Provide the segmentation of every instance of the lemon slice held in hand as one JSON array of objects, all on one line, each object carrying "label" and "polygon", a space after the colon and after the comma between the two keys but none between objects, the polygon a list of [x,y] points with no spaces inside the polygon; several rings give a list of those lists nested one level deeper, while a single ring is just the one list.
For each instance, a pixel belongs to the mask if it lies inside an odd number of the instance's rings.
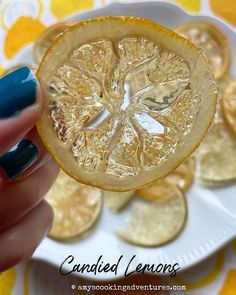
[{"label": "lemon slice held in hand", "polygon": [[111,191],[122,191],[135,190],[164,176],[172,171],[197,148],[212,121],[214,115],[217,93],[214,79],[206,59],[198,49],[186,39],[167,29],[146,19],[127,17],[113,17],[109,16],[84,21],[71,27],[54,41],[41,62],[37,74],[44,97],[44,102],[42,115],[37,125],[39,133],[45,145],[63,170],[80,182]]},{"label": "lemon slice held in hand", "polygon": [[34,59],[36,63],[40,63],[45,53],[55,39],[65,32],[69,27],[73,25],[73,23],[69,23],[61,22],[63,23],[58,23],[47,28],[37,40],[34,46],[33,55],[34,55]]}]

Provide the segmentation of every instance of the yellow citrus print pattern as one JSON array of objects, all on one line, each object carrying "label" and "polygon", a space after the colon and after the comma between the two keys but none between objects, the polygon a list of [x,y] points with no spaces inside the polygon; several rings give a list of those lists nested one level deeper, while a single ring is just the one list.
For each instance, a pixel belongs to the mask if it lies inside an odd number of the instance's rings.
[{"label": "yellow citrus print pattern", "polygon": [[4,67],[0,65],[0,77],[5,71]]},{"label": "yellow citrus print pattern", "polygon": [[224,284],[221,290],[218,295],[235,295],[236,291],[236,269],[233,269],[229,271],[224,282]]},{"label": "yellow citrus print pattern", "polygon": [[24,295],[29,295],[30,293],[29,294],[28,278],[29,272],[31,267],[33,263],[32,261],[28,261],[25,266],[24,271],[23,281],[24,291]]},{"label": "yellow citrus print pattern", "polygon": [[218,16],[223,18],[229,22],[233,25],[236,26],[236,1],[234,0],[223,0],[225,1],[219,0],[210,0],[211,7],[214,13]]},{"label": "yellow citrus print pattern", "polygon": [[42,33],[45,29],[45,26],[38,20],[32,19],[31,17],[21,16],[12,27],[8,30],[4,46],[4,51],[7,58],[10,59],[14,57],[22,48],[29,44],[34,42]]},{"label": "yellow citrus print pattern", "polygon": [[8,0],[1,8],[0,19],[0,23],[1,25],[6,31],[11,28],[14,23],[16,22],[19,17],[24,16],[29,16],[33,18],[34,19],[40,19],[43,11],[44,6],[42,0]]},{"label": "yellow citrus print pattern", "polygon": [[11,295],[12,293],[12,291],[16,282],[16,268],[13,268],[1,274],[0,275],[0,294],[3,295]]},{"label": "yellow citrus print pattern", "polygon": [[174,278],[174,281],[179,285],[185,285],[187,289],[187,290],[191,290],[199,288],[202,288],[211,283],[214,282],[222,270],[224,265],[224,250],[220,250],[216,255],[216,260],[212,270],[204,277],[198,281],[190,283],[178,277]]},{"label": "yellow citrus print pattern", "polygon": [[72,14],[83,10],[92,8],[94,3],[94,0],[64,0],[51,0],[51,10],[54,16],[59,19]]},{"label": "yellow citrus print pattern", "polygon": [[42,1],[44,0],[37,0],[38,5],[39,7],[38,14],[36,18],[39,19],[40,19],[41,15],[43,11],[43,7],[44,8]]},{"label": "yellow citrus print pattern", "polygon": [[199,12],[201,8],[201,0],[174,0],[172,1],[176,2],[182,6],[187,10],[191,11],[192,12]]}]

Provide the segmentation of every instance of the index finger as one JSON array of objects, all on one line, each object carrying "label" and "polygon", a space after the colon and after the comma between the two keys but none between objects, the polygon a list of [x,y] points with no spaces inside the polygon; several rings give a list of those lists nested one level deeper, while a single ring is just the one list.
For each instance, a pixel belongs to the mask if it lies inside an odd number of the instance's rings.
[{"label": "index finger", "polygon": [[7,75],[0,79],[0,155],[3,154],[13,146],[31,130],[35,124],[40,114],[41,108],[41,97],[39,88],[34,73],[27,67],[23,67]]}]

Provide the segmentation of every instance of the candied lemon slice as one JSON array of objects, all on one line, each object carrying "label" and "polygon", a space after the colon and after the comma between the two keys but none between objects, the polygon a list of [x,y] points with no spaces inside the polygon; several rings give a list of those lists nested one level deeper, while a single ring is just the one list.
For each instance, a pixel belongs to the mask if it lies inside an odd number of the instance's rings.
[{"label": "candied lemon slice", "polygon": [[176,194],[172,198],[164,199],[160,201],[155,201],[151,203],[137,203],[134,209],[130,218],[124,228],[117,232],[118,236],[128,242],[136,245],[145,246],[158,246],[166,243],[175,238],[181,231],[184,227],[187,215],[187,208],[185,198],[183,194],[180,190],[176,190]]},{"label": "candied lemon slice", "polygon": [[223,116],[228,124],[230,128],[234,133],[236,136],[236,83],[232,84],[227,88],[221,101],[222,108],[222,112]]},{"label": "candied lemon slice", "polygon": [[217,80],[217,84],[220,89],[223,93],[236,82],[234,80],[231,76],[232,75],[227,74],[221,77],[221,78]]},{"label": "candied lemon slice", "polygon": [[216,112],[214,120],[214,123],[218,123],[223,121],[222,106],[222,100],[229,88],[230,90],[234,83],[234,81],[233,79],[229,74],[225,75],[219,79],[217,80],[218,92],[218,99],[217,103]]},{"label": "candied lemon slice", "polygon": [[56,24],[51,26],[46,29],[43,33],[37,40],[34,46],[33,53],[34,59],[36,63],[40,63],[45,53],[50,46],[56,38],[66,31],[69,27],[73,25],[73,23],[58,23]]},{"label": "candied lemon slice", "polygon": [[128,17],[104,17],[84,21],[70,28],[56,40],[45,55],[37,73],[44,97],[44,102],[42,115],[37,125],[39,133],[44,143],[54,158],[65,171],[80,182],[111,191],[125,191],[137,189],[166,175],[175,168],[196,149],[208,128],[214,116],[217,92],[215,82],[207,61],[200,51],[187,40],[167,29],[148,20]]},{"label": "candied lemon slice", "polygon": [[92,228],[101,213],[102,203],[101,190],[81,184],[77,182],[62,171],[61,171],[56,181],[46,196],[47,201],[52,205],[54,212],[54,219],[52,228],[49,234],[52,238],[59,239],[68,239],[77,237]]},{"label": "candied lemon slice", "polygon": [[206,55],[214,71],[215,75],[217,79],[223,76],[228,70],[230,65],[231,57],[231,53],[227,39],[223,33],[214,25],[210,23],[201,21],[195,21],[191,22],[185,23],[175,29],[175,31],[187,38],[203,51]]},{"label": "candied lemon slice", "polygon": [[236,179],[236,139],[227,128],[226,124],[222,121],[223,122],[216,123],[211,127],[207,135],[203,141],[196,155],[197,156],[198,176],[202,184],[208,186],[212,186],[223,185]]},{"label": "candied lemon slice", "polygon": [[178,191],[178,189],[175,184],[171,183],[165,178],[161,179],[160,179],[152,184],[137,191],[138,196],[139,196],[149,201],[152,201],[166,199],[172,198],[175,194],[176,196],[176,191]]},{"label": "candied lemon slice", "polygon": [[127,205],[134,195],[135,193],[134,191],[122,192],[118,192],[104,191],[103,194],[104,200],[107,205],[107,206],[111,211],[116,213],[117,212]]},{"label": "candied lemon slice", "polygon": [[195,174],[195,160],[194,156],[192,156],[187,159],[175,170],[166,177],[167,180],[171,183],[177,186],[184,192],[186,192],[192,185],[194,180]]},{"label": "candied lemon slice", "polygon": [[176,195],[176,186],[184,192],[185,192],[190,188],[193,183],[195,175],[195,158],[192,156],[186,160],[175,170],[166,177],[155,182],[137,191],[138,195],[150,201],[173,197],[173,195]]}]

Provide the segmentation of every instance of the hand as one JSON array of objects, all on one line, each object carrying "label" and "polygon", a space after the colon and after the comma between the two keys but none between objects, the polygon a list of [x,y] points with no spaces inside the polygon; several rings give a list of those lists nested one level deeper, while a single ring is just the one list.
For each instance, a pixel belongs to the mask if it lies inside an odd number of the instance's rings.
[{"label": "hand", "polygon": [[58,174],[58,168],[46,152],[34,126],[40,114],[42,103],[39,88],[33,73],[29,68],[24,67],[0,79],[0,272],[5,270],[22,261],[30,258],[38,245],[50,229],[53,217],[52,209],[43,199],[43,197],[49,189]]}]

